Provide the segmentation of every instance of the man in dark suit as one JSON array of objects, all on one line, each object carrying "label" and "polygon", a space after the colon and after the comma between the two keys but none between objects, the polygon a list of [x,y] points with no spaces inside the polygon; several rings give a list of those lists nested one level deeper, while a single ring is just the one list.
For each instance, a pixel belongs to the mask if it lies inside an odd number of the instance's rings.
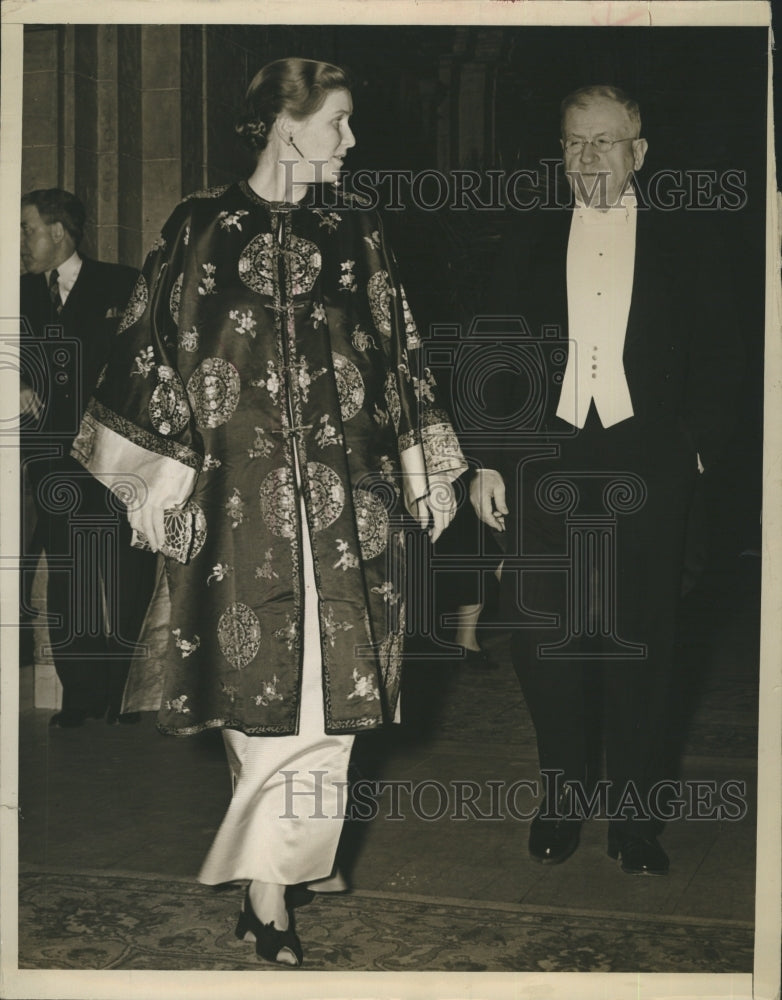
[{"label": "man in dark suit", "polygon": [[47,608],[53,657],[63,689],[62,708],[50,721],[60,727],[81,726],[87,717],[105,717],[109,723],[138,721],[138,714],[121,715],[121,701],[130,661],[154,584],[155,560],[151,554],[131,548],[126,518],[109,492],[68,455],[89,397],[107,357],[125,307],[130,298],[139,272],[132,268],[93,260],[79,253],[86,212],[77,197],[60,189],[38,189],[22,196],[20,253],[25,271],[20,280],[22,371],[21,391],[23,463],[32,491],[37,518],[35,537],[48,554]]},{"label": "man in dark suit", "polygon": [[[663,212],[643,203],[633,179],[647,154],[638,105],[617,88],[598,86],[579,90],[562,101],[561,138],[570,197],[535,214],[520,215],[498,262],[491,311],[515,328],[516,361],[509,363],[507,350],[497,364],[490,402],[504,414],[506,433],[484,452],[470,491],[476,513],[506,541],[503,581],[512,630],[513,663],[535,726],[545,798],[530,828],[531,857],[547,865],[564,861],[577,848],[582,820],[598,802],[608,814],[608,852],[628,873],[666,874],[670,863],[657,838],[666,806],[660,794],[660,759],[688,510],[697,475],[716,461],[730,423],[742,351],[711,238],[703,231],[714,222],[685,212]],[[599,760],[594,721],[602,712],[607,782],[595,783]]]}]

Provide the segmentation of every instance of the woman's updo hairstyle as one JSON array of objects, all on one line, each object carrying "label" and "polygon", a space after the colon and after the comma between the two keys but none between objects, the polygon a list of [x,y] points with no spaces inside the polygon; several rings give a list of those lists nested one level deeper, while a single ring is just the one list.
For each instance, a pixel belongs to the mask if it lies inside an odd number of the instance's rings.
[{"label": "woman's updo hairstyle", "polygon": [[245,100],[245,111],[235,128],[236,132],[253,152],[259,153],[266,147],[269,133],[278,115],[283,112],[296,120],[303,120],[319,110],[325,101],[329,92],[339,89],[351,89],[351,83],[346,72],[335,65],[314,60],[295,58],[287,58],[272,62],[261,69],[249,85]]}]

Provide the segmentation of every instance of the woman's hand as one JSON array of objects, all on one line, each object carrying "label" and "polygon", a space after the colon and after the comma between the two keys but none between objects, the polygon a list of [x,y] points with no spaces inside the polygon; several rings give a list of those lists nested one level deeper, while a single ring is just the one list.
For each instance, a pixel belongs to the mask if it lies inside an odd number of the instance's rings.
[{"label": "woman's hand", "polygon": [[129,509],[127,514],[129,523],[132,529],[137,533],[144,536],[153,552],[159,551],[165,541],[164,512],[163,508],[153,506],[147,502],[134,509]]},{"label": "woman's hand", "polygon": [[432,543],[436,542],[442,533],[452,521],[456,511],[456,499],[452,484],[450,480],[435,474],[429,477],[429,489],[426,495],[417,501],[417,512],[415,516],[423,529],[427,529]]},{"label": "woman's hand", "polygon": [[470,500],[479,519],[494,529],[500,531],[505,531],[504,517],[509,513],[506,503],[505,485],[501,475],[496,470],[477,470],[470,485]]}]

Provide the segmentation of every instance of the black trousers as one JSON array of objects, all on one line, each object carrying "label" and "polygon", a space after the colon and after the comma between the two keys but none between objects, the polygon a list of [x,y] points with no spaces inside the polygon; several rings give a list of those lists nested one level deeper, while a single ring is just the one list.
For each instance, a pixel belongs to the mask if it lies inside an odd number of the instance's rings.
[{"label": "black trousers", "polygon": [[124,509],[116,498],[69,456],[52,459],[28,458],[27,465],[37,517],[36,536],[46,553],[48,566],[47,607],[52,654],[56,670],[63,687],[63,710],[101,715],[108,709],[119,713],[127,674],[155,582],[156,559],[153,554],[130,547],[131,534]]},{"label": "black trousers", "polygon": [[652,450],[635,418],[604,430],[593,408],[583,430],[558,439],[557,454],[525,463],[516,478],[522,505],[513,513],[517,534],[503,572],[503,607],[514,624],[511,643],[513,663],[536,730],[540,766],[589,787],[598,775],[602,744],[605,750],[609,813],[632,801],[622,819],[647,827],[646,811],[636,809],[634,792],[646,807],[650,790],[660,777],[660,743],[669,688],[688,504],[695,475],[695,458],[676,432]]}]

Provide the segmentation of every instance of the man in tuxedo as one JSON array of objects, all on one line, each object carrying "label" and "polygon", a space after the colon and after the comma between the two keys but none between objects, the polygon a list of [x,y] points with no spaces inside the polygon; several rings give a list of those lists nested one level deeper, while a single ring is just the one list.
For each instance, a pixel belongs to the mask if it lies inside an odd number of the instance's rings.
[{"label": "man in tuxedo", "polygon": [[[617,88],[593,85],[572,93],[561,105],[561,140],[570,191],[557,207],[519,215],[498,261],[491,312],[511,329],[516,361],[508,362],[508,340],[498,356],[490,403],[504,414],[504,431],[484,453],[470,489],[477,515],[505,540],[503,584],[512,636],[513,663],[535,726],[544,799],[531,825],[529,847],[532,858],[547,865],[564,861],[577,849],[582,822],[598,803],[608,816],[608,852],[626,872],[664,875],[670,863],[657,839],[666,807],[660,792],[662,742],[688,509],[698,474],[713,467],[730,427],[742,352],[711,228],[715,220],[685,212],[663,212],[644,202],[635,179],[647,152],[638,105]],[[600,757],[595,721],[602,714],[607,781],[596,782]]]},{"label": "man in tuxedo", "polygon": [[154,586],[155,560],[151,554],[131,548],[126,516],[110,493],[69,456],[70,447],[90,395],[108,355],[124,309],[130,298],[138,275],[134,268],[92,260],[78,251],[85,223],[85,208],[75,196],[61,189],[38,189],[22,196],[20,250],[25,271],[20,280],[22,373],[21,392],[23,466],[33,493],[36,516],[35,539],[46,550],[48,563],[47,608],[54,665],[63,687],[62,708],[50,721],[58,727],[77,727],[89,717],[105,717],[109,723],[138,721],[138,714],[121,715],[122,695],[134,647]]}]

